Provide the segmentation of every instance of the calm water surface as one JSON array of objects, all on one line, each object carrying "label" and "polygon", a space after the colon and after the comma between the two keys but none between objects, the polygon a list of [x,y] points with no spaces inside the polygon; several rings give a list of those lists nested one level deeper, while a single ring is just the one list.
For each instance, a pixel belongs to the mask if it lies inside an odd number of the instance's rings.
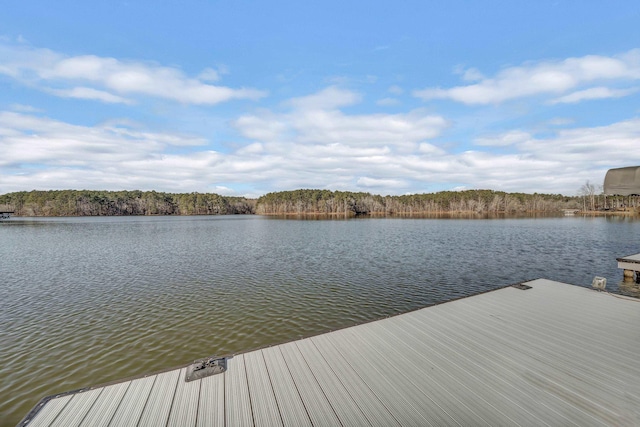
[{"label": "calm water surface", "polygon": [[229,216],[221,217],[151,217],[12,219],[0,223],[0,425],[14,426],[43,396],[185,364],[196,358],[239,352],[388,316],[517,282],[541,277],[589,287],[594,275],[606,276],[610,291],[634,294],[635,289],[617,286],[622,277],[614,258],[640,252],[640,221],[624,217],[474,220],[454,219],[364,219],[315,221],[283,220],[253,216]]}]

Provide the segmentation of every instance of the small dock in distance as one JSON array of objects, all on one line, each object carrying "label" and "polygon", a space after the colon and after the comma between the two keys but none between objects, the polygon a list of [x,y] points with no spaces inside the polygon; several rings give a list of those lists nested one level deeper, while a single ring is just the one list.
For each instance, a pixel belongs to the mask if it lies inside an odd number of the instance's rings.
[{"label": "small dock in distance", "polygon": [[635,280],[636,283],[640,283],[640,254],[636,254],[628,256],[624,257],[618,258],[617,257],[618,267],[624,270],[624,281],[631,282]]},{"label": "small dock in distance", "polygon": [[13,212],[15,211],[1,210],[0,211],[0,219],[6,219],[10,218],[11,214],[15,213]]},{"label": "small dock in distance", "polygon": [[394,426],[497,426],[627,426],[640,425],[640,300],[547,280],[539,279],[333,332],[229,357],[224,372],[186,382],[187,367],[113,384],[47,397],[21,422],[20,426],[307,426]]}]

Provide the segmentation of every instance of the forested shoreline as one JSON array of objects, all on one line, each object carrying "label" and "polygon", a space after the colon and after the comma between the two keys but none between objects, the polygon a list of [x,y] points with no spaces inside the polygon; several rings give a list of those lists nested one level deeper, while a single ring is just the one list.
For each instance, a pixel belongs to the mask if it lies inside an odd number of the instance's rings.
[{"label": "forested shoreline", "polygon": [[355,216],[362,215],[410,215],[432,213],[500,213],[555,212],[565,209],[579,209],[583,202],[581,197],[546,194],[509,193],[490,190],[447,191],[432,193],[396,196],[383,196],[360,192],[300,189],[291,191],[271,192],[256,199],[224,196],[213,193],[169,193],[150,191],[110,191],[64,190],[17,192],[0,195],[0,210],[12,211],[15,216],[116,216],[139,215],[226,215],[237,214],[292,215],[306,214]]},{"label": "forested shoreline", "polygon": [[212,193],[169,193],[150,191],[110,191],[62,190],[34,191],[27,192],[17,192],[0,195],[0,208],[12,211],[15,216],[118,216],[141,215],[212,215],[251,214],[255,212],[255,200],[239,197],[227,197]]},{"label": "forested shoreline", "polygon": [[510,193],[488,190],[445,191],[441,192],[396,196],[383,196],[360,192],[348,192],[321,190],[293,190],[266,194],[257,200],[256,213],[266,215],[306,214],[310,213],[319,214],[362,215],[373,214],[396,215],[407,215],[429,213],[505,213],[552,212],[564,209],[578,209],[581,205],[581,198],[560,195],[540,194]]}]

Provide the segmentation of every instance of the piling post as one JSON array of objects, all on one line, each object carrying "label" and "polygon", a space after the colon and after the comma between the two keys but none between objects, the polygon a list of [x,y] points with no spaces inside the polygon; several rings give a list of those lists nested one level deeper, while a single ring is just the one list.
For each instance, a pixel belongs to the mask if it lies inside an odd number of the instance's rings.
[{"label": "piling post", "polygon": [[624,269],[623,275],[625,283],[626,282],[633,282],[635,281],[634,276],[635,276],[635,272],[632,270]]}]

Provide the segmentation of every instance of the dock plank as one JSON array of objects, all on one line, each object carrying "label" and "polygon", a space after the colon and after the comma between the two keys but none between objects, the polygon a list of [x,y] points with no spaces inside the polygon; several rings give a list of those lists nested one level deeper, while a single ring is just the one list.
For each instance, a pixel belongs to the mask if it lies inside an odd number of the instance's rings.
[{"label": "dock plank", "polygon": [[313,425],[342,426],[334,410],[315,377],[309,368],[294,342],[279,346],[285,361],[285,362],[292,376],[295,385],[302,399],[305,403],[305,407]]},{"label": "dock plank", "polygon": [[255,426],[272,426],[283,425],[283,423],[270,379],[268,373],[266,364],[261,350],[244,354],[245,358],[247,378],[252,405]]},{"label": "dock plank", "polygon": [[427,357],[424,352],[415,351],[412,347],[412,340],[402,341],[404,330],[395,322],[381,322],[377,328],[363,332],[362,339],[370,342],[377,352],[383,351],[399,368],[399,372],[426,395],[427,395],[453,419],[461,425],[518,425],[516,421],[505,414],[482,397],[480,392],[468,386],[468,381],[456,381],[455,376],[446,374],[438,365],[438,360]]},{"label": "dock plank", "polygon": [[281,414],[284,425],[290,427],[308,427],[312,426],[311,422],[303,401],[294,382],[281,351],[278,347],[270,347],[262,351],[272,383],[275,397]]},{"label": "dock plank", "polygon": [[102,393],[103,389],[95,389],[84,392],[74,394],[72,400],[66,405],[64,409],[51,425],[51,427],[78,427],[99,396]]},{"label": "dock plank", "polygon": [[235,356],[227,361],[227,371],[224,373],[225,377],[225,409],[226,425],[231,426],[253,426],[254,424],[245,366],[244,355],[240,354]]},{"label": "dock plank", "polygon": [[132,382],[115,413],[112,420],[109,425],[112,426],[124,427],[129,426],[135,427],[138,423],[148,399],[152,388],[157,376],[152,376],[137,380]]},{"label": "dock plank", "polygon": [[152,389],[138,425],[140,427],[153,427],[166,425],[172,405],[177,387],[177,383],[180,377],[180,370],[166,372],[158,375]]},{"label": "dock plank", "polygon": [[354,426],[371,425],[364,413],[350,394],[333,370],[331,366],[317,351],[309,338],[295,343],[302,357],[305,361],[317,381],[343,426]]},{"label": "dock plank", "polygon": [[72,395],[68,395],[50,400],[39,412],[33,419],[28,426],[43,427],[50,426],[55,420],[58,415],[62,412],[65,407],[73,397]]},{"label": "dock plank", "polygon": [[381,347],[367,341],[360,333],[378,325],[368,324],[366,328],[356,333],[349,329],[344,331],[349,341],[359,343],[358,347],[367,350],[360,353],[362,358],[366,359],[371,363],[383,366],[387,377],[397,390],[403,390],[408,399],[424,418],[432,425],[461,425],[454,413],[442,406],[438,397],[433,394],[431,389],[421,382],[421,378],[406,366],[396,361],[396,355],[392,347],[385,344]]},{"label": "dock plank", "polygon": [[367,357],[368,349],[359,342],[350,340],[345,331],[337,331],[331,335],[331,341],[344,358],[350,361],[352,367],[374,393],[387,407],[392,408],[392,413],[402,426],[418,426],[433,425],[423,413],[420,400],[410,398],[411,390],[404,389],[403,385],[393,380],[387,365],[383,363],[379,359]]},{"label": "dock plank", "polygon": [[198,412],[197,427],[225,427],[225,374],[217,374],[202,379],[199,406]]},{"label": "dock plank", "polygon": [[196,425],[199,398],[200,396],[201,380],[196,380],[189,382],[185,382],[186,368],[179,370],[178,383],[168,420],[167,427],[188,427]]},{"label": "dock plank", "polygon": [[83,420],[80,426],[87,427],[104,427],[108,426],[114,414],[115,413],[132,381],[127,381],[125,382],[105,387],[100,395],[100,399],[96,400],[91,408]]},{"label": "dock plank", "polygon": [[384,427],[389,426],[396,426],[400,425],[398,421],[384,403],[356,372],[349,363],[335,348],[330,339],[327,335],[320,335],[309,340],[315,346],[308,351],[317,351],[331,366],[336,375],[340,378],[342,383],[350,395],[354,398],[364,414],[372,425]]}]

